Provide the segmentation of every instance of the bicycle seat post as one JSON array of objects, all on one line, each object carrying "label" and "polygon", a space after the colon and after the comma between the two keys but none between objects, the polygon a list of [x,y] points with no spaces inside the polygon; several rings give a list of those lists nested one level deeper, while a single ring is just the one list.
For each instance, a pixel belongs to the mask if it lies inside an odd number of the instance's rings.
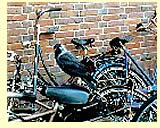
[{"label": "bicycle seat post", "polygon": [[[38,21],[38,19],[37,19],[36,18],[35,26],[36,36],[35,51],[34,67],[34,71],[33,82],[33,95],[36,95],[37,93],[37,86],[38,72],[39,58],[39,49],[40,45],[39,47],[40,33],[40,25]],[[38,15],[37,17],[38,18]]]},{"label": "bicycle seat post", "polygon": [[39,63],[40,49],[40,42],[39,44],[40,38],[40,33],[41,35],[39,20],[42,15],[47,12],[55,11],[59,11],[62,9],[60,8],[49,8],[51,9],[43,10],[37,10],[36,13],[37,16],[35,20],[35,33],[36,37],[35,50],[35,56],[34,65],[34,69],[33,84],[33,95],[36,95],[37,93],[37,87],[38,73]]}]

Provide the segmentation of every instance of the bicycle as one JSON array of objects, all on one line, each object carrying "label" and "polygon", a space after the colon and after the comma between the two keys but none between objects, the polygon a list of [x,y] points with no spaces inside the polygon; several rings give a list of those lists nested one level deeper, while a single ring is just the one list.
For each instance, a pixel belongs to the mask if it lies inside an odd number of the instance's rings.
[{"label": "bicycle", "polygon": [[[135,103],[138,107],[139,108],[143,103],[145,101],[156,92],[157,85],[155,84],[157,73],[157,69],[156,65],[153,73],[152,78],[152,79],[147,75],[143,69],[131,55],[127,49],[121,44],[124,44],[131,40],[126,36],[121,36],[123,37],[117,37],[115,38],[110,42],[112,46],[110,46],[114,49],[106,54],[100,54],[93,57],[91,57],[95,59],[91,59],[88,57],[84,57],[87,53],[88,48],[86,48],[86,44],[80,42],[87,42],[87,40],[75,39],[72,40],[72,43],[76,45],[76,49],[78,45],[82,45],[79,47],[82,48],[84,52],[82,62],[83,62],[88,66],[89,64],[89,69],[91,69],[94,80],[95,78],[99,83],[98,87],[104,89],[103,92],[107,91],[107,89],[110,89],[115,90],[110,92],[110,96],[113,91],[114,94],[116,89],[118,95],[118,91],[117,90],[120,89],[119,93],[124,91],[122,91],[126,87],[122,86],[118,87],[114,85],[126,85],[130,79],[134,84],[128,88],[128,91],[131,91],[131,97],[136,97],[141,97],[141,99],[138,99],[139,103],[135,102]],[[121,51],[119,51],[121,48],[124,52],[124,57],[117,57],[113,56],[114,51],[115,52],[119,53]],[[149,20],[156,26],[156,16],[153,16],[153,20]],[[130,59],[139,71],[138,71],[130,65],[129,60]],[[151,23],[145,28],[141,30],[151,30],[153,29],[149,29],[149,27]],[[131,105],[133,108],[134,110],[134,105]],[[140,92],[139,96],[136,95]],[[108,92],[107,94],[106,92],[107,96],[109,96]],[[139,30],[137,26],[138,31],[140,31],[140,28]],[[138,93],[136,94],[132,94],[132,93]],[[117,45],[119,46],[115,46],[115,44]],[[118,51],[117,49],[113,48],[118,48]],[[87,39],[90,40],[92,39]]]},{"label": "bicycle", "polygon": [[[78,91],[79,89],[76,88],[76,89],[72,87],[71,89],[70,87],[68,88],[64,87],[60,89],[55,87],[55,88],[48,87],[44,87],[44,85],[49,85],[49,86],[53,85],[49,82],[48,82],[42,77],[38,71],[38,59],[41,55],[42,63],[45,69],[47,69],[44,63],[42,52],[39,45],[39,38],[40,33],[37,33],[37,41],[35,47],[36,54],[35,59],[34,69],[33,86],[34,84],[33,92],[28,93],[18,94],[17,93],[11,96],[10,98],[17,98],[27,100],[29,99],[29,102],[33,103],[34,100],[34,104],[31,104],[33,110],[34,107],[34,111],[30,111],[33,113],[36,111],[37,111],[34,105],[35,103],[40,105],[40,106],[45,108],[49,111],[42,113],[36,113],[36,115],[32,116],[30,115],[26,117],[20,116],[14,113],[11,113],[22,121],[29,121],[34,120],[38,118],[40,120],[39,118],[44,117],[44,119],[42,119],[42,121],[47,120],[53,121],[53,117],[55,116],[55,113],[59,107],[61,108],[62,107],[63,109],[63,106],[60,105],[60,106],[56,103],[52,101],[53,104],[55,104],[51,107],[44,104],[37,100],[36,99],[37,90],[38,80],[42,81],[42,95],[45,96],[46,96],[46,91],[44,93],[44,90],[49,90],[49,92],[47,92],[47,95],[49,95],[49,99],[53,97],[56,97],[52,95],[56,92],[52,92],[56,89],[59,89],[59,91],[65,90],[68,91],[73,89],[73,93]],[[93,96],[91,100],[92,102],[97,96],[103,101],[100,106],[98,106],[98,110],[101,111],[102,114],[99,119],[102,117],[106,116],[106,114],[107,106],[104,105],[108,105],[106,104],[111,103],[111,101],[106,100],[105,96],[107,95],[108,97],[113,95],[114,91],[116,90],[115,88],[111,88],[111,91],[107,93],[106,92],[105,89],[107,88],[103,88],[99,93],[98,91],[96,95],[92,94]],[[125,89],[124,85],[121,89],[118,89],[118,93],[115,94],[121,93],[120,94],[120,95],[127,94],[129,89],[127,86]],[[120,110],[117,111],[117,109],[107,113],[109,115],[116,113],[121,114],[119,113],[123,112],[121,107]],[[90,104],[83,108],[92,108],[97,107],[96,105],[99,103],[95,102],[95,104]],[[67,116],[66,114],[65,121],[71,120],[68,118],[71,118],[70,115],[72,113],[72,118],[76,118],[73,116],[74,115],[71,111]],[[58,86],[58,85],[53,79],[50,75],[48,71],[47,72],[47,73],[51,80],[54,84],[55,85]],[[88,97],[89,93],[87,91],[83,92],[82,90],[84,89],[80,89],[80,93],[85,93],[86,95],[84,96]],[[48,12],[49,10],[47,10],[43,12],[39,12],[38,20],[40,18],[40,14],[41,16],[44,12]],[[50,115],[53,114],[51,119],[46,119],[46,115]],[[126,96],[124,99],[120,99],[120,102],[118,103],[123,103],[124,105],[124,100],[126,100]],[[49,9],[51,10],[49,11],[53,10],[54,9]],[[38,28],[39,28],[38,24],[37,27]],[[35,22],[38,23],[38,22],[39,21]],[[114,97],[112,99],[113,101]],[[84,98],[85,100],[87,99],[85,98]],[[125,115],[124,112],[123,115]],[[75,119],[78,119],[78,116],[77,118]],[[141,97],[141,92],[140,95]],[[76,98],[78,97],[73,97]],[[64,102],[62,99],[61,100]],[[117,101],[119,100],[118,98]],[[53,110],[54,107],[54,112]],[[143,97],[145,97],[144,95]]]},{"label": "bicycle", "polygon": [[[45,64],[43,57],[42,52],[40,48],[39,40],[40,34],[53,34],[53,32],[44,33],[40,32],[40,26],[38,23],[39,20],[42,15],[47,12],[55,11],[59,11],[62,9],[60,8],[49,8],[51,9],[43,10],[38,10],[37,13],[37,17],[35,21],[36,42],[35,45],[35,56],[34,67],[34,71],[33,82],[30,78],[29,82],[22,86],[23,82],[20,74],[21,64],[22,62],[20,57],[18,56],[16,56],[17,66],[16,67],[13,78],[10,79],[7,84],[8,89],[7,90],[9,91],[7,95],[8,99],[8,106],[9,120],[13,120],[15,116],[17,119],[17,117],[24,121],[36,119],[46,115],[53,114],[54,112],[52,109],[51,105],[47,106],[44,102],[50,102],[48,98],[45,97],[45,98],[37,100],[37,96],[36,98],[37,92],[37,86],[39,86],[39,88],[42,86],[46,85],[53,86],[53,82],[55,87],[56,86],[58,85],[54,79],[53,79],[48,70]],[[49,82],[45,80],[38,70],[39,58],[41,56],[42,64],[50,80]],[[48,109],[48,112],[43,112],[40,114],[35,113],[37,112],[38,112],[42,109],[40,108]],[[33,116],[29,117],[26,119],[21,118],[24,116],[32,114],[34,113],[36,114]],[[34,105],[36,104],[39,105],[38,108]],[[20,115],[18,114],[16,113],[20,113]],[[21,116],[21,112],[22,113],[22,117]],[[30,75],[32,75],[31,72]],[[33,92],[32,90],[33,88]],[[22,104],[21,102],[22,100]]]},{"label": "bicycle", "polygon": [[153,96],[148,99],[140,108],[135,115],[132,120],[132,122],[156,122],[157,120],[157,94]]},{"label": "bicycle", "polygon": [[[58,11],[62,10],[59,8],[55,9],[51,8],[53,9],[43,10],[37,11],[37,16],[35,24],[35,30],[37,30],[36,37],[37,40],[35,44],[35,52],[34,71],[33,82],[31,82],[32,88],[24,88],[19,89],[19,82],[15,84],[13,84],[13,88],[17,87],[14,91],[11,87],[7,93],[8,103],[8,121],[21,121],[25,122],[32,121],[81,121],[88,120],[93,118],[95,120],[99,119],[103,117],[103,113],[101,111],[103,108],[101,100],[103,97],[97,92],[93,94],[87,90],[83,88],[77,87],[76,85],[72,84],[65,86],[65,84],[60,87],[55,87],[60,85],[50,76],[50,74],[45,65],[45,64],[39,42],[40,31],[39,30],[40,26],[38,23],[38,21],[42,15],[46,12],[54,11]],[[42,64],[43,66],[52,83],[46,81],[43,77],[38,71],[39,59],[41,56]],[[16,71],[15,76],[18,74],[19,75],[21,63],[22,62],[18,61],[19,66],[18,66]],[[39,98],[39,94],[46,98]],[[51,104],[50,105],[43,103],[46,102],[50,102]],[[84,117],[84,113],[88,113],[88,116]],[[96,98],[90,99],[92,98],[94,94],[95,97]],[[12,83],[8,84],[9,85]]]}]

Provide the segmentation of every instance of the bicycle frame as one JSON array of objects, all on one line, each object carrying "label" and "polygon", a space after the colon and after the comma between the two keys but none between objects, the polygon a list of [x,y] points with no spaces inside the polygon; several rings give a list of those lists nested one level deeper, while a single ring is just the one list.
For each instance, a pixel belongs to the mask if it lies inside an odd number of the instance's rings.
[{"label": "bicycle frame", "polygon": [[[55,85],[56,86],[58,85],[52,78],[48,71],[43,59],[42,52],[40,46],[40,34],[42,34],[42,32],[40,30],[40,26],[39,22],[40,16],[41,16],[46,12],[56,11],[60,11],[62,9],[60,8],[53,8],[46,10],[37,12],[37,17],[35,21],[35,31],[36,37],[35,35],[36,40],[35,47],[35,51],[34,66],[33,83],[33,92],[29,93],[30,94],[26,93],[17,93],[9,92],[7,97],[10,98],[16,98],[20,99],[25,97],[27,101],[29,97],[30,99],[31,97],[31,101],[33,108],[35,103],[36,104],[40,105],[40,106],[45,108],[49,110],[46,112],[41,113],[39,114],[35,114],[31,116],[27,117],[23,119],[24,118],[17,117],[21,119],[16,121],[18,121],[22,120],[23,121],[27,121],[31,120],[36,119],[39,117],[45,116],[46,115],[51,114],[55,115],[57,109],[57,105],[53,108],[46,105],[42,103],[37,100],[36,99],[37,91],[38,77],[42,78],[42,80],[44,80],[40,73],[39,72],[39,57],[41,57],[42,63],[43,66],[48,75],[51,80]],[[16,116],[18,116],[13,113],[14,112],[9,112],[7,113],[11,113]],[[33,104],[32,100],[33,98],[34,102]],[[48,34],[52,34],[54,33],[50,33]],[[47,83],[46,80],[45,83]]]},{"label": "bicycle frame", "polygon": [[[125,56],[128,56],[135,65],[140,71],[144,76],[144,80],[149,82],[145,82],[149,84],[149,86],[153,86],[155,83],[156,78],[157,74],[157,67],[155,66],[154,72],[152,78],[152,80],[149,76],[139,64],[136,60],[126,48],[121,44],[123,51],[125,52]],[[127,58],[126,59],[125,57],[126,61],[128,61]]]},{"label": "bicycle frame", "polygon": [[41,16],[46,12],[56,11],[60,11],[62,9],[60,8],[55,8],[57,9],[52,8],[47,10],[37,12],[37,17],[35,23],[36,40],[35,47],[35,56],[34,65],[34,69],[33,84],[33,95],[36,95],[37,93],[37,83],[38,77],[39,61],[39,57],[40,55],[42,59],[42,63],[46,71],[49,76],[49,77],[53,82],[55,85],[58,85],[51,77],[49,74],[47,69],[44,63],[42,54],[40,53],[42,52],[40,48],[40,42],[39,44],[40,40],[40,34],[41,34],[39,21],[40,17]]}]

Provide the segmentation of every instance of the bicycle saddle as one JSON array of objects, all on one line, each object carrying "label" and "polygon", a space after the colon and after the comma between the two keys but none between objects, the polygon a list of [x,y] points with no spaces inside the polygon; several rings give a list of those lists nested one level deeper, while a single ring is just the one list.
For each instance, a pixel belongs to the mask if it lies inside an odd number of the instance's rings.
[{"label": "bicycle saddle", "polygon": [[76,49],[82,48],[83,50],[88,48],[84,47],[87,45],[91,45],[89,46],[92,47],[92,43],[96,40],[94,38],[84,39],[73,38],[71,41],[71,43],[73,43],[76,47]]},{"label": "bicycle saddle", "polygon": [[124,46],[126,42],[127,43],[133,39],[133,37],[129,35],[130,36],[121,36],[113,38],[109,43],[110,47],[111,45],[111,48],[115,49],[116,48],[121,48],[122,47],[120,43],[121,42]]},{"label": "bicycle saddle", "polygon": [[46,95],[47,97],[51,97],[58,100],[60,103],[71,104],[86,104],[88,102],[89,96],[89,92],[88,90],[81,87],[72,86],[68,85],[68,86],[55,87],[51,87],[43,88],[41,92],[41,93]]}]

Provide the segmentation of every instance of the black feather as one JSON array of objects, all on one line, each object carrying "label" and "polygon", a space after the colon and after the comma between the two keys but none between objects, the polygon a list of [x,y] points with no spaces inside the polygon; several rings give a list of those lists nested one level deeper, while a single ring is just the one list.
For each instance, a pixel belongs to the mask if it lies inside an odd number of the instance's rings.
[{"label": "black feather", "polygon": [[56,48],[55,55],[56,61],[59,66],[63,71],[71,76],[75,77],[79,77],[83,79],[83,78],[89,81],[93,81],[93,79],[88,71],[87,67],[83,64],[70,52],[64,49],[62,49],[64,48],[60,46],[62,45],[58,45],[54,47]]}]

